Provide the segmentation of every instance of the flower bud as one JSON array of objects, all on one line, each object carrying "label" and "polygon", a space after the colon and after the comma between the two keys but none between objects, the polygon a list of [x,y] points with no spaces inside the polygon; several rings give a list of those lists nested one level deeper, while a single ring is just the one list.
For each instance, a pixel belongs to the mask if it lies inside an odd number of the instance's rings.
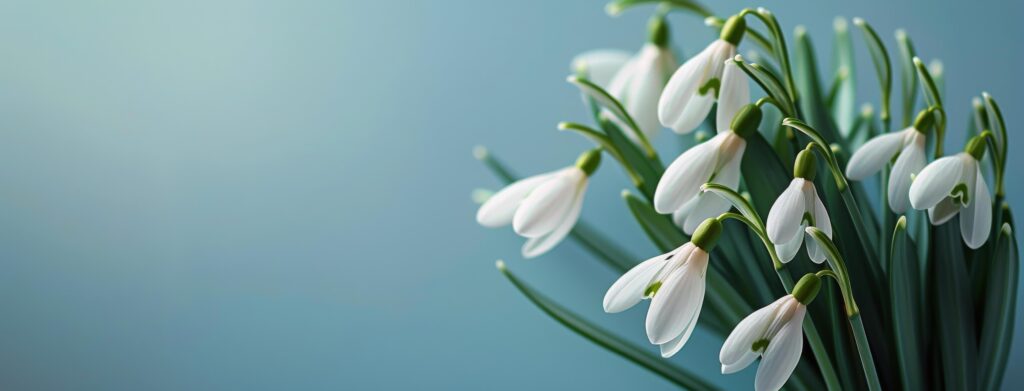
[{"label": "flower bud", "polygon": [[928,131],[934,123],[934,109],[929,108],[921,111],[916,118],[913,124],[913,127],[920,132],[926,135]]},{"label": "flower bud", "polygon": [[650,43],[662,48],[668,48],[670,41],[670,32],[668,24],[663,15],[654,15],[651,19],[648,25],[649,37],[648,39]]},{"label": "flower bud", "polygon": [[762,110],[754,104],[748,104],[742,107],[741,107],[731,122],[730,126],[736,134],[745,139],[752,134],[756,132],[762,118]]},{"label": "flower bud", "polygon": [[816,157],[813,151],[809,148],[799,151],[794,164],[794,169],[793,176],[799,178],[803,178],[810,181],[814,181],[817,166]]},{"label": "flower bud", "polygon": [[744,33],[745,33],[746,25],[744,18],[739,15],[733,15],[725,22],[719,38],[735,46],[739,45]]},{"label": "flower bud", "polygon": [[576,166],[582,170],[589,177],[599,167],[601,160],[601,149],[596,148],[587,151],[580,155],[576,162]]},{"label": "flower bud", "polygon": [[799,302],[804,305],[808,305],[816,298],[821,286],[821,278],[813,273],[808,273],[801,278],[794,287],[792,291],[792,296]]},{"label": "flower bud", "polygon": [[700,224],[693,233],[691,241],[692,243],[706,252],[710,252],[714,247],[723,229],[721,222],[715,218],[709,218]]},{"label": "flower bud", "polygon": [[981,160],[984,154],[986,147],[985,132],[981,135],[972,137],[968,142],[965,147],[964,152],[968,153],[976,160]]}]

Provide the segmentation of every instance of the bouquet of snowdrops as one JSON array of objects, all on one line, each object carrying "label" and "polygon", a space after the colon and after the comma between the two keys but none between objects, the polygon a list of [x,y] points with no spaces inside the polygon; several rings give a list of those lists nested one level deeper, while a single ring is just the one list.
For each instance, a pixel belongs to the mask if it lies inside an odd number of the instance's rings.
[{"label": "bouquet of snowdrops", "polygon": [[[897,389],[999,389],[1005,369],[1014,320],[1018,265],[1012,213],[1003,198],[1008,136],[997,102],[985,92],[973,101],[962,150],[947,145],[947,107],[943,102],[941,65],[924,66],[906,33],[896,31],[897,53],[894,57],[870,24],[853,19],[867,46],[880,90],[880,101],[858,110],[853,71],[853,35],[844,19],[836,19],[834,73],[821,78],[808,34],[799,26],[788,43],[776,16],[766,9],[746,9],[722,19],[692,0],[662,1],[649,22],[649,39],[635,55],[606,49],[578,55],[568,81],[582,92],[592,123],[562,122],[558,129],[579,133],[597,144],[568,167],[519,179],[482,147],[474,153],[508,185],[496,192],[477,191],[477,222],[486,227],[510,226],[527,240],[521,252],[526,259],[542,255],[569,236],[621,275],[602,298],[605,312],[615,314],[650,298],[645,327],[649,341],[660,348],[660,356],[614,335],[532,289],[498,261],[498,268],[526,296],[549,315],[586,338],[679,385],[691,389],[715,389],[705,378],[665,360],[681,351],[697,324],[724,338],[719,357],[723,374],[737,372],[759,360],[754,389]],[[609,157],[628,175],[634,189],[622,191],[625,205],[661,253],[640,262],[579,219],[589,179]],[[665,16],[674,9],[698,14],[721,35],[679,67]],[[670,128],[692,146],[676,158],[663,161],[652,144],[662,127]],[[893,62],[899,67],[901,100],[892,112]],[[611,15],[651,0],[619,0],[607,6]],[[741,45],[749,49],[745,58],[736,54]]]}]

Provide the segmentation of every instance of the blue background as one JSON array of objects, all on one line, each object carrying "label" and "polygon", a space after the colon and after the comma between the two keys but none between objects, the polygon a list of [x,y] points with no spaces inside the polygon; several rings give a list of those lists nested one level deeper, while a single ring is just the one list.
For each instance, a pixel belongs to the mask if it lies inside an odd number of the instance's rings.
[{"label": "blue background", "polygon": [[[588,143],[577,136],[554,131],[558,120],[587,120],[575,89],[564,82],[572,55],[591,48],[639,49],[651,6],[609,19],[600,1],[465,1],[41,1],[0,3],[0,357],[0,389],[669,389],[670,384],[570,333],[530,305],[494,270],[494,259],[503,258],[528,281],[589,318],[643,343],[642,308],[611,317],[600,312],[601,296],[616,276],[570,242],[537,261],[518,257],[521,241],[509,231],[476,227],[470,190],[498,184],[470,155],[473,145],[485,144],[524,174],[567,166]],[[829,64],[832,20],[835,15],[862,16],[877,28],[895,54],[892,30],[905,26],[923,58],[944,60],[952,124],[951,149],[957,148],[971,97],[985,90],[997,97],[1010,126],[1011,150],[1021,151],[1022,96],[1021,3],[998,1],[787,1],[714,1],[713,11],[723,14],[762,4],[776,12],[788,34],[797,23],[805,24],[816,43],[823,68]],[[644,259],[654,251],[623,210],[618,192],[629,184],[611,163],[595,176],[583,216]],[[718,375],[717,353],[721,342],[700,331],[673,361],[703,373],[721,385],[750,387],[753,370],[727,377]],[[714,37],[697,17],[673,15],[673,37],[689,55]],[[854,30],[860,65],[861,100],[876,99],[874,79],[859,33]],[[1024,368],[1018,333],[1006,384],[1013,384]],[[1012,175],[1006,186],[1011,200],[1019,206],[1024,189]],[[1020,151],[1010,156],[1010,169],[1020,168]]]}]

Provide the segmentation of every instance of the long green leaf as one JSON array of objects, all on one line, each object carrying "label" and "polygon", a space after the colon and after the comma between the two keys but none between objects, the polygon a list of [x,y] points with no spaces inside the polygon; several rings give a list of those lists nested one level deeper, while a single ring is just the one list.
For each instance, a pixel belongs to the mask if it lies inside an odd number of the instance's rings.
[{"label": "long green leaf", "polygon": [[741,163],[741,171],[744,184],[750,195],[754,208],[760,216],[766,216],[777,198],[785,189],[792,179],[790,171],[786,170],[774,150],[759,133],[754,133],[746,139],[747,143]]},{"label": "long green leaf", "polygon": [[941,356],[943,380],[947,389],[954,390],[967,390],[976,387],[977,346],[975,337],[974,314],[967,270],[960,236],[958,219],[953,219],[946,223],[936,227],[933,242],[934,280],[933,284],[936,296],[936,310],[939,345]]},{"label": "long green leaf", "polygon": [[884,131],[888,132],[890,121],[890,98],[892,86],[892,73],[890,57],[881,39],[872,27],[862,19],[858,18],[854,18],[854,24],[858,26],[863,32],[864,38],[873,62],[880,85],[881,101],[881,106],[880,117],[884,127]]},{"label": "long green leaf", "polygon": [[857,116],[856,107],[856,78],[852,39],[849,33],[847,21],[843,18],[836,18],[834,22],[835,37],[834,60],[834,73],[838,83],[832,108],[833,116],[841,134],[848,139]]},{"label": "long green leaf", "polygon": [[1018,281],[1020,269],[1016,241],[1010,223],[1004,223],[996,237],[996,250],[991,260],[981,260],[991,262],[989,269],[979,352],[979,390],[998,390],[1001,385],[1012,341],[1015,318]]},{"label": "long green leaf", "polygon": [[646,351],[600,327],[593,324],[536,291],[508,270],[502,261],[497,261],[497,268],[513,285],[535,305],[551,317],[569,329],[596,344],[633,362],[677,385],[693,390],[714,390],[718,388],[695,373],[688,370],[671,365],[668,361]]},{"label": "long green leaf", "polygon": [[641,227],[661,251],[666,252],[680,246],[689,240],[673,223],[668,216],[657,213],[653,208],[650,203],[634,195],[627,190],[623,190],[622,196],[630,211]]},{"label": "long green leaf", "polygon": [[911,240],[907,231],[907,219],[902,215],[897,222],[892,239],[891,252],[889,259],[889,287],[891,295],[892,330],[900,365],[900,376],[904,389],[909,390],[919,387],[924,380],[922,373],[922,356],[920,332],[922,328],[921,308],[919,270],[916,246]]},{"label": "long green leaf", "polygon": [[578,76],[573,75],[567,78],[568,82],[578,87],[580,91],[602,107],[609,110],[612,114],[625,123],[640,142],[648,158],[655,158],[657,155],[646,136],[640,129],[632,117],[619,101],[601,87],[586,79]]},{"label": "long green leaf", "polygon": [[914,109],[917,93],[917,82],[916,71],[913,63],[913,59],[916,55],[915,49],[911,40],[904,30],[896,30],[895,35],[901,56],[901,85],[902,107],[902,128],[909,127],[914,119]]},{"label": "long green leaf", "polygon": [[758,64],[748,63],[744,62],[742,57],[738,56],[732,60],[748,75],[753,79],[778,106],[784,112],[784,116],[796,116],[796,109],[787,91],[777,76]]}]

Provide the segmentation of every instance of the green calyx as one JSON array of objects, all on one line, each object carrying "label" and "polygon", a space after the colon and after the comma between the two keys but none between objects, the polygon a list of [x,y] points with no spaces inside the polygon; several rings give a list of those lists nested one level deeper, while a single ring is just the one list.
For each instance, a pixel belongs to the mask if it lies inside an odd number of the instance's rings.
[{"label": "green calyx", "polygon": [[740,109],[731,121],[730,126],[735,133],[744,139],[756,132],[762,119],[762,110],[755,104],[747,104]]},{"label": "green calyx", "polygon": [[739,15],[734,15],[725,21],[719,38],[737,47],[741,41],[746,29],[746,24],[744,18]]},{"label": "green calyx", "polygon": [[920,111],[913,124],[913,126],[915,129],[923,134],[927,134],[930,129],[933,125],[935,121],[934,118],[934,109],[931,108]]},{"label": "green calyx", "polygon": [[600,164],[601,160],[601,148],[589,150],[580,155],[575,165],[582,170],[589,177],[596,171]]},{"label": "green calyx", "polygon": [[821,286],[821,278],[813,273],[806,274],[797,282],[792,291],[792,296],[799,302],[804,305],[808,305],[816,298]]},{"label": "green calyx", "polygon": [[794,177],[803,178],[812,182],[815,178],[817,165],[816,157],[813,150],[807,148],[798,152],[794,165],[794,169],[793,173]]},{"label": "green calyx", "polygon": [[970,139],[965,147],[964,152],[969,154],[976,160],[981,160],[985,152],[986,146],[986,141],[984,137],[980,136],[975,136]]},{"label": "green calyx", "polygon": [[717,243],[723,229],[722,223],[717,218],[709,218],[700,224],[693,233],[691,241],[692,243],[706,252],[710,252]]},{"label": "green calyx", "polygon": [[648,26],[649,36],[649,42],[661,48],[668,48],[670,41],[670,32],[668,24],[663,15],[654,15],[651,19]]}]

